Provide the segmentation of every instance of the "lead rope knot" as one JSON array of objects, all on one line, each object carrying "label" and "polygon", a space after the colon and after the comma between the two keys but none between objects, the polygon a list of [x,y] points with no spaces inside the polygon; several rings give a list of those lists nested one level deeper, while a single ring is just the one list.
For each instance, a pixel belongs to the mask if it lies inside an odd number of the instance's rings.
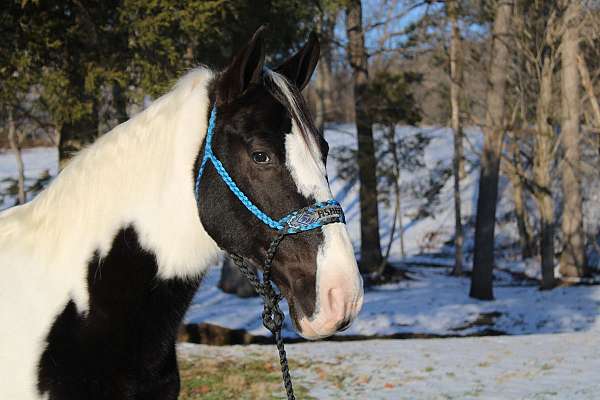
[{"label": "lead rope knot", "polygon": [[282,328],[285,317],[278,304],[281,299],[281,295],[276,295],[276,297],[265,300],[262,316],[263,325],[273,334],[274,334]]}]

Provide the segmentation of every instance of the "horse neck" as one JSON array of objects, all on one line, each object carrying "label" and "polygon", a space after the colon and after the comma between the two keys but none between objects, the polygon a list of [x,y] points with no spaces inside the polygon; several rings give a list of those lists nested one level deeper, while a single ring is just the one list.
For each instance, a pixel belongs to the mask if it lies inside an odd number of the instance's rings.
[{"label": "horse neck", "polygon": [[201,68],[190,73],[179,82],[174,90],[157,101],[138,116],[114,129],[76,157],[64,170],[50,187],[32,203],[31,221],[37,232],[52,242],[47,250],[60,257],[61,251],[66,256],[73,251],[73,243],[86,248],[82,254],[88,256],[97,250],[101,255],[108,253],[115,234],[126,226],[134,226],[143,248],[155,253],[158,263],[158,274],[164,278],[189,276],[203,271],[214,259],[217,253],[217,246],[204,230],[198,216],[193,187],[193,166],[206,131],[209,101],[207,86],[212,76],[211,72]]}]

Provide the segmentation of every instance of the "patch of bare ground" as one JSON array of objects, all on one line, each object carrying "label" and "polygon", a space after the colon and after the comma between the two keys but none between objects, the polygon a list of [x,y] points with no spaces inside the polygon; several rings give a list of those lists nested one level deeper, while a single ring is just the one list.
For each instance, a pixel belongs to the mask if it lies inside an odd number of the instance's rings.
[{"label": "patch of bare ground", "polygon": [[[484,313],[478,314],[476,318],[472,321],[466,323],[457,327],[452,329],[454,331],[463,331],[468,329],[480,327],[485,326],[490,327],[494,326],[497,319],[502,316],[502,313],[495,311],[494,312]],[[488,328],[491,330],[493,328]],[[485,336],[490,336],[489,334]]]},{"label": "patch of bare ground", "polygon": [[[242,357],[220,357],[196,355],[192,357],[185,357],[179,362],[180,366],[181,385],[180,400],[225,400],[229,399],[242,400],[262,400],[281,399],[285,394],[281,379],[278,361],[267,356],[258,356],[254,353],[252,356]],[[315,399],[308,395],[308,390],[296,379],[294,386],[296,397],[304,399]],[[295,368],[293,361],[289,367]]]}]

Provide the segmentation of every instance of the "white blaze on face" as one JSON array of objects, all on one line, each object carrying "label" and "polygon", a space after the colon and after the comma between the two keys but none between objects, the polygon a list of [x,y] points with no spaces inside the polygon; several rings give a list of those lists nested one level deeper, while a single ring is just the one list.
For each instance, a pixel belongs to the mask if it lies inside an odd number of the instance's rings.
[{"label": "white blaze on face", "polygon": [[332,195],[326,179],[326,172],[325,167],[320,159],[320,155],[316,154],[316,144],[307,144],[295,122],[292,122],[292,133],[285,135],[286,159],[286,164],[298,189],[299,193],[306,197],[314,197],[317,202],[325,201],[331,199]]},{"label": "white blaze on face", "polygon": [[[363,292],[362,283],[351,243],[345,225],[338,223],[322,226],[323,242],[318,249],[317,262],[316,291],[317,295],[315,313],[310,320],[305,317],[300,318],[299,323],[302,335],[310,340],[331,335],[337,331],[340,324],[344,322],[350,322],[356,317],[362,305]],[[307,143],[295,122],[292,122],[292,133],[286,135],[286,164],[297,186],[299,193],[308,198],[313,198],[318,202],[325,201],[333,198],[326,177],[326,171],[317,143]],[[311,142],[315,140],[310,138]]]}]

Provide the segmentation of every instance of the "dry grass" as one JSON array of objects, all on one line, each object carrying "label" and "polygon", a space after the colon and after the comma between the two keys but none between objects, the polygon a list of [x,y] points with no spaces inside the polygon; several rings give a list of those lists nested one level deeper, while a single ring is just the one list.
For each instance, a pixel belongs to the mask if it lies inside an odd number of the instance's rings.
[{"label": "dry grass", "polygon": [[[278,364],[262,359],[249,357],[244,359],[227,359],[217,360],[211,357],[196,357],[194,358],[180,361],[181,387],[180,400],[192,400],[201,399],[205,400],[246,399],[282,399],[285,394]],[[305,388],[295,379],[294,386],[297,398],[310,399]]]}]

